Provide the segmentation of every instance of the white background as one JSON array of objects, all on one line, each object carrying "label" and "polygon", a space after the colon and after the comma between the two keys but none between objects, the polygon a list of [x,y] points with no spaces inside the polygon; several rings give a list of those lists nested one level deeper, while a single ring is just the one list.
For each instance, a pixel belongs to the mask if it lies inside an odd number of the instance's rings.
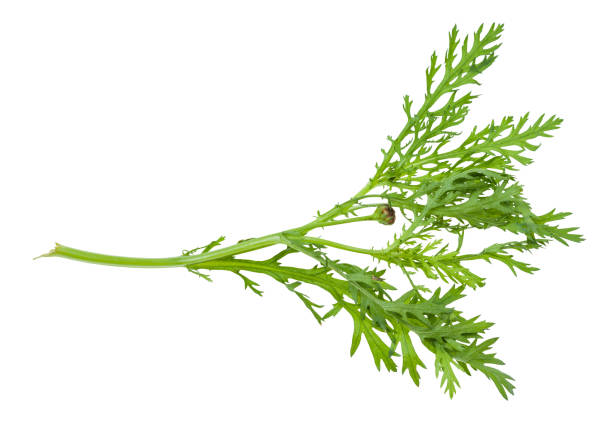
[{"label": "white background", "polygon": [[[19,1],[3,1],[0,10],[0,167],[1,182],[0,303],[0,421],[62,421],[391,420],[609,420],[610,367],[609,166],[610,35],[602,2],[532,2],[146,1]],[[315,213],[351,196],[371,175],[386,135],[396,135],[403,125],[402,95],[409,93],[419,102],[423,95],[425,71],[432,49],[445,50],[449,28],[456,23],[462,32],[475,30],[481,22],[506,24],[499,60],[486,72],[466,128],[509,114],[553,112],[565,118],[562,128],[535,153],[536,163],[519,173],[535,211],[566,210],[574,212],[567,224],[580,226],[587,242],[567,248],[557,244],[525,258],[543,270],[516,278],[498,264],[479,267],[489,284],[456,305],[466,313],[496,322],[490,335],[502,337],[495,348],[516,380],[516,395],[506,402],[481,374],[460,378],[462,388],[452,401],[439,390],[431,354],[419,349],[427,366],[419,389],[405,376],[376,371],[366,346],[348,358],[352,322],[343,314],[319,327],[297,299],[276,282],[259,278],[265,291],[263,299],[245,291],[234,274],[214,273],[212,285],[180,269],[146,270],[95,266],[59,259],[31,260],[57,242],[88,250],[135,256],[172,256],[225,234],[231,242],[304,224]],[[369,247],[381,243],[393,232],[368,223],[327,236]],[[487,240],[501,241],[494,231]]]}]

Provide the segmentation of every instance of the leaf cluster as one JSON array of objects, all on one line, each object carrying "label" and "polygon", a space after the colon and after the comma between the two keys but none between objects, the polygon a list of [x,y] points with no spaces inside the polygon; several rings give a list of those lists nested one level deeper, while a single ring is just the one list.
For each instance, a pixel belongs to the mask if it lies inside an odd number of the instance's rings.
[{"label": "leaf cluster", "polygon": [[[245,260],[233,256],[201,262],[187,268],[203,276],[200,269],[232,271],[243,279],[245,287],[261,296],[260,287],[245,272],[266,275],[281,283],[302,302],[319,323],[345,311],[353,321],[350,354],[354,354],[365,339],[377,369],[383,367],[389,371],[407,371],[416,385],[420,382],[419,368],[426,368],[413,345],[416,339],[433,355],[433,366],[444,390],[452,397],[459,386],[458,373],[480,372],[491,381],[505,399],[514,391],[513,379],[499,368],[503,363],[491,350],[498,338],[486,338],[486,332],[493,324],[478,317],[466,317],[455,306],[468,290],[485,286],[485,278],[469,268],[472,261],[500,262],[513,273],[533,273],[537,268],[517,258],[517,254],[536,250],[554,241],[564,244],[583,240],[574,227],[566,228],[556,225],[570,213],[551,211],[541,214],[534,212],[517,177],[517,168],[533,163],[530,155],[541,145],[535,140],[549,138],[562,122],[559,117],[541,115],[532,122],[528,113],[517,118],[505,116],[482,127],[474,127],[463,136],[459,126],[465,122],[471,104],[478,97],[469,89],[479,85],[480,75],[496,61],[503,25],[492,24],[488,29],[481,25],[473,35],[460,38],[456,26],[449,33],[448,48],[441,60],[434,51],[425,74],[425,95],[418,109],[411,97],[404,97],[405,125],[396,137],[390,137],[374,175],[356,195],[323,213],[318,212],[314,222],[278,234],[278,242],[286,247],[282,252],[266,260]],[[385,247],[379,249],[343,244],[306,234],[317,228],[373,220],[387,225],[395,222],[395,209],[405,222]],[[402,270],[409,288],[398,288],[385,279],[385,270],[360,266],[333,259],[333,251],[338,249],[368,256],[378,262]],[[464,239],[474,231],[492,229],[516,238],[496,242],[478,252],[463,253]],[[334,301],[326,313],[300,289],[304,283],[326,291]],[[283,258],[294,252],[312,259],[314,267],[302,268],[283,264]],[[444,283],[432,290],[413,281],[419,277]],[[184,252],[188,255],[208,252],[219,245],[220,239],[202,248]],[[362,215],[375,206],[377,211]],[[450,235],[454,242],[442,240]]]}]

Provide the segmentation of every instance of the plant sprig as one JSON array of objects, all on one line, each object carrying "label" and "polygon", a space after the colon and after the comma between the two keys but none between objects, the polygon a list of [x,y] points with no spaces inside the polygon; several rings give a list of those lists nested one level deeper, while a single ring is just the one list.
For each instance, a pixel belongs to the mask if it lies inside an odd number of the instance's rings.
[{"label": "plant sprig", "polygon": [[[543,115],[531,122],[528,113],[518,118],[505,116],[482,127],[475,127],[464,137],[459,129],[477,96],[468,89],[479,84],[478,76],[495,62],[503,25],[492,24],[487,31],[482,24],[474,34],[461,40],[456,26],[449,32],[449,46],[442,61],[434,51],[427,69],[424,101],[417,110],[411,97],[404,97],[405,125],[396,137],[388,137],[388,144],[374,174],[353,197],[336,205],[305,225],[266,236],[246,239],[230,246],[221,247],[222,237],[202,247],[184,251],[181,256],[166,258],[131,258],[92,253],[60,245],[44,256],[64,257],[93,263],[134,267],[184,267],[201,277],[212,280],[205,271],[229,271],[240,277],[246,288],[261,296],[261,286],[244,272],[265,275],[281,283],[302,302],[319,323],[342,312],[348,313],[354,322],[350,353],[354,354],[364,339],[379,370],[382,364],[388,371],[407,371],[417,386],[420,380],[419,367],[425,368],[412,343],[418,339],[434,356],[434,368],[443,388],[452,398],[459,386],[458,373],[482,372],[505,398],[514,391],[513,379],[498,368],[504,364],[490,351],[497,338],[484,339],[485,333],[493,324],[476,317],[466,317],[453,306],[469,288],[476,289],[485,285],[485,278],[470,270],[470,261],[499,261],[514,273],[532,273],[538,269],[516,258],[517,253],[538,249],[555,240],[563,244],[584,240],[574,229],[555,225],[570,214],[562,212],[534,213],[515,174],[518,167],[533,163],[529,154],[540,147],[534,140],[548,137],[563,122],[559,117]],[[404,218],[404,224],[384,248],[350,245],[308,234],[317,228],[374,221],[387,225],[395,224],[396,218]],[[411,288],[401,288],[399,280],[386,281],[384,269],[366,268],[331,258],[335,249],[370,257],[382,264],[401,269]],[[520,237],[492,244],[479,252],[462,253],[464,239],[470,232],[494,227]],[[301,290],[302,284],[316,286],[329,294],[334,302],[326,313]],[[263,260],[240,259],[239,254],[283,244],[283,251]],[[296,253],[309,257],[315,266],[308,268],[290,266],[282,262],[286,256]],[[450,287],[432,290],[413,281],[419,278],[441,281]],[[442,232],[456,237],[456,245],[442,242]]]}]

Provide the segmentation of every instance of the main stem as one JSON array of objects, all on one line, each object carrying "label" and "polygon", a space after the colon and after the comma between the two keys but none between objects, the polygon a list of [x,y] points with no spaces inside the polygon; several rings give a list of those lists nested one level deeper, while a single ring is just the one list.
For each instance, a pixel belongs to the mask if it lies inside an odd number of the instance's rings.
[{"label": "main stem", "polygon": [[[193,255],[185,255],[161,258],[148,258],[119,256],[96,253],[73,248],[59,244],[47,254],[41,255],[41,257],[60,257],[90,263],[105,265],[140,268],[160,268],[193,266],[206,262],[226,258],[261,249],[282,243],[281,232],[242,241],[228,247],[216,249],[203,254]],[[353,200],[366,193],[372,188],[371,181],[350,200],[334,207],[327,212],[318,216],[315,220],[307,224],[290,230],[304,235],[316,228],[362,221],[370,221],[375,219],[373,215],[354,217],[341,220],[333,220],[338,216],[345,213],[357,200]]]},{"label": "main stem", "polygon": [[220,259],[256,250],[274,245],[280,243],[280,233],[270,235],[256,238],[237,243],[231,246],[211,251],[205,254],[195,255],[184,255],[172,257],[160,258],[152,258],[130,257],[109,255],[81,250],[58,244],[48,253],[41,256],[43,257],[59,257],[97,264],[105,265],[129,267],[142,268],[156,268],[179,267],[189,266],[204,262],[211,260]]}]

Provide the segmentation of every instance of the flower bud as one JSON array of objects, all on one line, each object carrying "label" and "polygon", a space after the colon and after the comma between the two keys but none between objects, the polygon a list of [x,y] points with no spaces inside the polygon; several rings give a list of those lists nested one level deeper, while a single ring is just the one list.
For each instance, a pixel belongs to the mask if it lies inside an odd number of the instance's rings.
[{"label": "flower bud", "polygon": [[387,205],[379,205],[376,209],[373,215],[378,222],[385,225],[390,225],[394,224],[395,220],[395,211],[391,206]]}]

